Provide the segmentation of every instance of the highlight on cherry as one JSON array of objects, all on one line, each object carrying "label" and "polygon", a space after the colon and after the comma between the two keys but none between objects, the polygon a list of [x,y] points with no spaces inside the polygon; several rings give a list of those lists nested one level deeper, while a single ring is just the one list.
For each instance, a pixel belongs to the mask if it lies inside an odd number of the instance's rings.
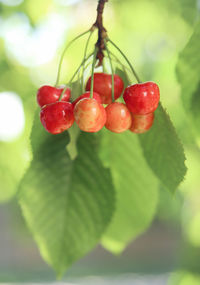
[{"label": "highlight on cherry", "polygon": [[[155,117],[154,113],[159,104],[160,96],[159,86],[153,82],[142,82],[139,77],[130,61],[125,54],[109,37],[107,31],[103,25],[103,20],[102,13],[97,13],[97,19],[90,29],[77,36],[68,44],[64,50],[59,63],[57,78],[54,86],[45,85],[39,88],[37,95],[37,102],[41,109],[40,114],[40,119],[42,124],[47,131],[52,134],[58,134],[63,132],[70,128],[75,122],[81,130],[87,132],[99,132],[104,126],[110,131],[116,133],[121,133],[127,130],[137,134],[145,133],[152,127]],[[82,61],[68,83],[64,85],[59,85],[63,60],[67,50],[73,43],[81,38],[87,36]],[[82,92],[76,95],[74,100],[71,99],[71,92],[72,84],[77,77],[79,78],[82,86]],[[125,84],[124,80],[116,73],[117,67],[122,69],[131,84]],[[91,39],[96,33],[97,40],[92,53],[88,54]],[[85,83],[85,73],[89,66],[90,70],[90,74]],[[98,11],[102,8],[98,6]],[[99,1],[99,6],[101,5],[101,1]]]}]

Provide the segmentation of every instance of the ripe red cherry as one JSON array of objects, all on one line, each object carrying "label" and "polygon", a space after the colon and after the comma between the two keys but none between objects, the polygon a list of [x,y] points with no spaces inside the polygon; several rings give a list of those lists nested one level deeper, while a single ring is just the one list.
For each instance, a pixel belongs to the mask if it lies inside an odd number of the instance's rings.
[{"label": "ripe red cherry", "polygon": [[159,103],[160,98],[160,94],[158,85],[156,83],[152,82],[147,82],[145,83],[135,84],[127,87],[124,92],[124,93],[123,97],[125,101],[127,106],[132,113],[139,115],[143,115],[154,112],[157,108]]},{"label": "ripe red cherry", "polygon": [[142,115],[136,115],[132,114],[132,124],[130,130],[131,131],[135,133],[139,134],[143,133],[147,131],[152,127],[154,120],[154,113],[148,113],[150,114]]},{"label": "ripe red cherry", "polygon": [[[110,74],[102,73],[95,73],[94,76],[94,92],[96,92],[100,95],[102,100],[102,104],[108,104],[112,103],[112,77]],[[119,98],[123,92],[124,86],[123,80],[118,75],[114,75],[114,95],[115,99]],[[86,87],[86,91],[90,91],[91,85],[91,77],[90,77],[87,82]]]},{"label": "ripe red cherry", "polygon": [[67,102],[57,102],[50,104],[43,107],[40,112],[40,119],[42,124],[47,131],[53,134],[58,134],[63,132],[68,129],[72,126],[74,122],[73,107],[71,103]]},{"label": "ripe red cherry", "polygon": [[124,103],[115,102],[110,104],[104,109],[106,110],[107,120],[105,126],[108,129],[113,132],[117,133],[121,133],[127,130],[131,127],[132,121],[131,113],[130,112]]},{"label": "ripe red cherry", "polygon": [[89,132],[97,132],[101,129],[102,129],[105,124],[106,120],[106,112],[103,106],[96,100],[92,98],[85,98],[81,100],[75,105],[74,112],[74,114],[75,120],[77,124],[82,131]]},{"label": "ripe red cherry", "polygon": [[[90,98],[90,92],[87,92],[85,93],[80,96],[74,101],[72,103],[74,107],[78,101],[79,102],[81,99],[87,98]],[[101,104],[102,102],[100,95],[97,93],[93,92],[93,98],[98,102]]]},{"label": "ripe red cherry", "polygon": [[[59,100],[60,95],[61,95],[64,88],[63,86],[59,87],[58,88],[46,85],[44,85],[38,89],[37,96],[37,102],[40,107],[42,107],[45,105],[53,103]],[[68,102],[70,98],[71,94],[71,90],[68,88],[67,88],[63,96],[61,101],[65,101]]]}]

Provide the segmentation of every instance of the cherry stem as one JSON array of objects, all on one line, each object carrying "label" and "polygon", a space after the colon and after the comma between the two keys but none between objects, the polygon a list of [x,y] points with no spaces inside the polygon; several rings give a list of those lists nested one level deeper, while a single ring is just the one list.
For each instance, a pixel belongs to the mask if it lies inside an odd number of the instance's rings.
[{"label": "cherry stem", "polygon": [[86,31],[79,35],[69,42],[69,43],[65,48],[61,56],[59,63],[57,77],[55,85],[56,86],[58,85],[60,78],[61,70],[63,61],[65,54],[68,49],[72,44],[73,43],[80,38],[85,35],[92,30],[90,29]]},{"label": "cherry stem", "polygon": [[97,55],[98,49],[96,46],[93,54],[92,72],[91,73],[91,83],[90,94],[90,98],[93,98],[94,82],[94,71],[97,58],[96,59]]},{"label": "cherry stem", "polygon": [[70,86],[73,80],[83,65],[92,55],[92,52],[87,58],[83,60],[73,75],[68,84],[67,86],[66,84],[66,86],[63,90],[59,98],[59,101],[61,101],[64,94],[68,87],[69,86]]},{"label": "cherry stem", "polygon": [[112,75],[112,102],[116,101],[115,100],[114,91],[114,71],[112,62],[110,52],[107,46],[106,41],[104,42],[105,46],[108,56],[110,64]]},{"label": "cherry stem", "polygon": [[134,75],[138,83],[141,83],[142,82],[136,72],[132,65],[126,56],[121,50],[113,41],[108,38],[107,40],[117,49],[124,58],[130,67],[130,68]]},{"label": "cherry stem", "polygon": [[89,43],[92,35],[94,31],[94,30],[95,29],[91,30],[90,34],[87,40],[84,52],[84,62],[82,66],[82,81],[81,83],[82,89],[83,94],[85,90],[84,89],[84,78],[85,64],[85,60],[87,53]]}]

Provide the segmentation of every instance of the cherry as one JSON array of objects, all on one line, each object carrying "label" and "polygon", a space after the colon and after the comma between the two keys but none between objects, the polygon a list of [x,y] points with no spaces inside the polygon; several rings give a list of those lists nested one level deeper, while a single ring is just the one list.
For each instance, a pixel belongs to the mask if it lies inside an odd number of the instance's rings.
[{"label": "cherry", "polygon": [[46,105],[41,109],[40,114],[40,119],[42,124],[47,131],[53,134],[58,134],[63,132],[68,129],[72,126],[74,122],[73,107],[71,103],[67,102],[57,102],[50,104]]},{"label": "cherry", "polygon": [[74,110],[74,114],[75,120],[77,124],[82,131],[89,132],[97,132],[101,129],[102,129],[105,124],[106,120],[106,112],[103,106],[98,101],[93,98],[84,98],[79,101],[75,106]]},{"label": "cherry", "polygon": [[134,114],[141,115],[143,115],[154,112],[157,109],[160,98],[160,94],[158,85],[156,83],[152,82],[147,82],[145,83],[135,84],[127,87],[124,92],[124,93],[123,97],[129,110]]},{"label": "cherry", "polygon": [[142,115],[136,115],[132,114],[132,125],[130,129],[130,131],[131,131],[138,134],[143,133],[147,131],[152,127],[154,120],[154,113],[148,113],[150,114]]},{"label": "cherry", "polygon": [[[87,98],[90,98],[90,92],[87,92],[85,93],[80,96],[74,101],[72,103],[74,107],[78,101],[79,102],[81,99]],[[93,98],[101,104],[102,102],[100,95],[97,93],[93,92]]]},{"label": "cherry", "polygon": [[[42,107],[45,105],[53,103],[59,100],[59,98],[63,91],[64,87],[62,86],[58,87],[58,88],[47,85],[44,85],[38,89],[37,96],[37,102],[40,107]],[[68,88],[67,88],[63,96],[61,101],[64,101],[68,102],[70,98],[71,94],[71,90]]]},{"label": "cherry", "polygon": [[131,113],[130,112],[124,103],[115,102],[110,104],[104,109],[106,110],[107,120],[105,126],[108,129],[113,132],[117,133],[121,133],[127,130],[131,127],[132,121]]},{"label": "cherry", "polygon": [[[100,95],[102,100],[102,104],[108,104],[112,103],[112,77],[110,74],[102,73],[95,73],[94,76],[94,92],[96,92]],[[124,86],[123,80],[118,75],[114,75],[114,95],[115,99],[119,98],[123,92]],[[86,87],[86,91],[90,91],[91,85],[91,77],[90,77],[87,82]]]}]

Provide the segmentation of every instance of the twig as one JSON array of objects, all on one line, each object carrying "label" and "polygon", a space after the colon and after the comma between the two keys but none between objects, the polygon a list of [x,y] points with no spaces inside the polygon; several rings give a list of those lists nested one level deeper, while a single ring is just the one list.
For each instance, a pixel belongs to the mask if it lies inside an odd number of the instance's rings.
[{"label": "twig", "polygon": [[100,0],[98,1],[97,12],[97,17],[95,22],[93,26],[94,27],[98,28],[98,39],[96,45],[96,46],[98,49],[97,55],[96,58],[97,58],[99,62],[98,61],[98,66],[102,66],[104,55],[105,45],[104,41],[107,37],[107,30],[104,28],[103,23],[103,15],[105,3],[109,1],[107,0]]}]

